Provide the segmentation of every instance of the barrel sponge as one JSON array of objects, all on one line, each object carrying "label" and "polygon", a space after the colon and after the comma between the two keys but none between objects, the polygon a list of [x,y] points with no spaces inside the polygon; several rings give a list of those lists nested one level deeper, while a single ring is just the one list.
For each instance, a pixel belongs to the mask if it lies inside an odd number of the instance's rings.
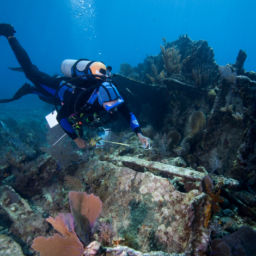
[{"label": "barrel sponge", "polygon": [[206,123],[206,119],[205,114],[201,111],[195,111],[190,115],[188,123],[188,134],[189,136],[193,136],[203,129]]}]

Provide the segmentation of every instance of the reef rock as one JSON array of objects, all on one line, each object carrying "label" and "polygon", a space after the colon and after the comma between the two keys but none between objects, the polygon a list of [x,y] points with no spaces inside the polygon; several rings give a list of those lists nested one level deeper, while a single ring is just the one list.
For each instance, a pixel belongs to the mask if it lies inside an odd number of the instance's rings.
[{"label": "reef rock", "polygon": [[249,227],[244,226],[246,227],[242,227],[235,232],[229,235],[226,235],[224,238],[220,239],[216,239],[212,241],[212,254],[210,255],[217,256],[237,256],[235,255],[244,256],[248,256],[246,255],[255,256],[256,254],[256,231]]},{"label": "reef rock", "polygon": [[138,250],[146,252],[155,251],[162,251],[168,253],[189,253],[186,255],[199,255],[200,252],[206,251],[208,245],[209,231],[203,225],[205,217],[205,206],[207,199],[207,195],[195,189],[187,193],[183,193],[176,190],[168,178],[159,177],[149,172],[138,172],[130,168],[124,167],[118,167],[108,162],[101,162],[97,161],[94,165],[90,163],[90,171],[84,171],[84,178],[91,191],[99,196],[103,202],[103,211],[99,226],[99,237],[108,237],[106,229],[104,234],[100,234],[101,226],[110,224],[113,231],[115,243],[125,245]]},{"label": "reef rock", "polygon": [[170,253],[158,252],[160,251],[156,252],[143,253],[139,251],[137,251],[128,247],[124,246],[120,246],[112,248],[107,248],[106,251],[106,255],[109,256],[119,256],[117,255],[124,256],[185,256],[185,254]]},{"label": "reef rock", "polygon": [[46,228],[43,218],[38,214],[33,211],[27,201],[14,191],[10,186],[5,185],[0,187],[0,207],[10,221],[11,223],[10,227],[9,227],[12,234],[21,238],[25,242],[29,244],[32,240],[35,233],[40,232],[41,234],[45,232]]},{"label": "reef rock", "polygon": [[3,235],[0,234],[0,256],[24,256],[24,255],[20,246],[12,239],[9,236]]}]

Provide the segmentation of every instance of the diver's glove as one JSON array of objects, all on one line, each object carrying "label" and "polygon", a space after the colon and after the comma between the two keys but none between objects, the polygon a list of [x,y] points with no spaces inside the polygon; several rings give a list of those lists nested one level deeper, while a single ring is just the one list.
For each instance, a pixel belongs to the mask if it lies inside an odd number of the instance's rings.
[{"label": "diver's glove", "polygon": [[77,138],[73,140],[76,144],[78,147],[78,148],[83,149],[87,148],[86,147],[86,144],[84,140],[82,138],[78,137]]},{"label": "diver's glove", "polygon": [[0,25],[0,36],[4,36],[8,38],[8,37],[13,36],[16,32],[13,26],[9,24],[5,24],[3,23],[1,24]]},{"label": "diver's glove", "polygon": [[143,148],[147,150],[151,149],[150,142],[149,138],[148,138],[143,135],[141,134],[143,133],[137,133],[137,135],[141,143]]}]

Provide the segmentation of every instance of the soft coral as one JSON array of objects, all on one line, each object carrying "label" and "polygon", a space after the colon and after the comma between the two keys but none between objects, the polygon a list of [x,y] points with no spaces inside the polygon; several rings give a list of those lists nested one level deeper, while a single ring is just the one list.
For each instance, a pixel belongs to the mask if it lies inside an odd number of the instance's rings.
[{"label": "soft coral", "polygon": [[[47,238],[42,236],[35,238],[32,245],[32,248],[37,251],[40,252],[40,256],[82,256],[84,249],[84,245],[88,245],[86,244],[90,242],[87,239],[85,244],[82,244],[77,235],[75,231],[75,226],[79,231],[81,236],[81,227],[85,227],[88,229],[82,232],[89,232],[100,213],[102,208],[102,203],[100,199],[92,194],[90,195],[84,192],[79,192],[71,191],[69,194],[69,200],[72,213],[64,214],[60,214],[54,218],[50,217],[46,219],[49,223],[51,223],[55,230],[61,234],[56,233],[51,237]],[[85,224],[83,223],[85,220]]]}]

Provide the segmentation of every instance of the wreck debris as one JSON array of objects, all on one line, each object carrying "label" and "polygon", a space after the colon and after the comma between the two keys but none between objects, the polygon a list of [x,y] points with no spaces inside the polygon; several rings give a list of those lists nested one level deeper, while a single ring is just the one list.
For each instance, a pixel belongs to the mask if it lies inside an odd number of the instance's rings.
[{"label": "wreck debris", "polygon": [[0,207],[6,214],[12,223],[10,229],[14,235],[21,238],[25,242],[30,243],[32,238],[32,234],[40,230],[43,234],[46,230],[46,226],[43,223],[43,219],[40,215],[35,213],[30,206],[26,200],[24,199],[9,186],[5,185],[0,187]]},{"label": "wreck debris", "polygon": [[[196,171],[192,169],[174,166],[165,164],[158,162],[149,161],[141,159],[134,157],[129,157],[125,156],[121,157],[115,157],[109,159],[117,163],[122,163],[123,165],[133,169],[140,172],[149,171],[157,175],[170,178],[176,177],[180,177],[186,181],[202,181],[206,175],[204,173]],[[236,180],[222,176],[213,175],[212,177],[215,183],[222,187],[237,187],[240,183]]]},{"label": "wreck debris", "polygon": [[245,60],[246,60],[247,56],[248,55],[244,52],[246,51],[241,50],[240,49],[236,59],[236,63],[233,65],[236,70],[237,70],[237,74],[243,74],[244,72],[244,68],[243,68]]},{"label": "wreck debris", "polygon": [[[93,185],[101,180],[100,190],[98,190],[99,195],[103,200],[103,206],[104,218],[98,220],[102,222],[109,220],[112,225],[117,237],[122,238],[120,244],[125,245],[144,252],[157,251],[161,250],[167,253],[182,253],[202,250],[202,243],[206,250],[208,242],[204,238],[207,232],[202,225],[205,217],[203,210],[206,198],[206,194],[195,189],[185,193],[177,191],[169,179],[157,176],[149,172],[138,172],[126,167],[118,167],[106,161],[102,161],[90,171],[86,174],[90,183],[93,191],[98,189]],[[101,179],[104,175],[104,181]]]}]

